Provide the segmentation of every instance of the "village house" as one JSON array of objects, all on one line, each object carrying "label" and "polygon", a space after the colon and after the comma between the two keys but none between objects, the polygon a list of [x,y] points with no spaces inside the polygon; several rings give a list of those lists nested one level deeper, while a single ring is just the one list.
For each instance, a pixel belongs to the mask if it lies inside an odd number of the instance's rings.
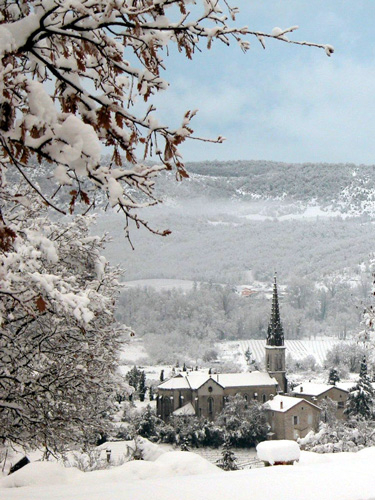
[{"label": "village house", "polygon": [[339,420],[345,418],[344,412],[348,396],[348,391],[335,385],[319,383],[304,383],[295,387],[290,395],[307,400],[318,405],[323,401],[329,399],[336,403],[336,416]]},{"label": "village house", "polygon": [[301,437],[305,437],[310,431],[317,431],[319,423],[321,410],[318,406],[306,400],[284,395],[277,395],[264,405],[267,415],[267,419],[271,428],[268,434],[268,439],[279,439],[296,440]]}]

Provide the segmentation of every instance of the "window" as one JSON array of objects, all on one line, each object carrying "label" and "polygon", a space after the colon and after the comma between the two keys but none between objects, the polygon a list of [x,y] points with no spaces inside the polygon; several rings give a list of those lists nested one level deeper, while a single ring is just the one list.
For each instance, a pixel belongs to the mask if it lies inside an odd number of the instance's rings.
[{"label": "window", "polygon": [[210,394],[213,390],[213,389],[210,385],[208,388],[208,392],[210,392]]},{"label": "window", "polygon": [[244,394],[243,398],[244,396],[245,405],[244,405],[246,410],[247,408],[248,410],[248,395],[246,394]]},{"label": "window", "polygon": [[255,392],[253,396],[253,400],[254,398],[256,400],[258,396],[259,395]]},{"label": "window", "polygon": [[343,409],[344,407],[344,403],[343,401],[339,401],[337,406],[339,410],[340,409]]},{"label": "window", "polygon": [[212,397],[208,398],[208,414],[211,418],[213,416],[214,408],[214,401]]},{"label": "window", "polygon": [[266,394],[263,394],[262,397],[263,404],[264,403],[266,402]]},{"label": "window", "polygon": [[163,398],[164,408],[164,416],[167,417],[170,415],[171,411],[170,405],[170,401],[169,397],[165,397]]},{"label": "window", "polygon": [[293,425],[298,425],[299,423],[299,417],[297,416],[293,416]]}]

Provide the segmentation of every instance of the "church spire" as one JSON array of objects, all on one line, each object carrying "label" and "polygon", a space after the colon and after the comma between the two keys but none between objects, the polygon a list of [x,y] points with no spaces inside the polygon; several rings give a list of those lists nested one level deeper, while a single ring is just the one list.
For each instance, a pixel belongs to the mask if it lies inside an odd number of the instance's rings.
[{"label": "church spire", "polygon": [[276,277],[276,273],[275,272],[273,290],[272,307],[271,316],[268,328],[267,335],[267,345],[272,346],[284,346],[284,336],[283,329],[281,323],[280,317],[278,297]]}]

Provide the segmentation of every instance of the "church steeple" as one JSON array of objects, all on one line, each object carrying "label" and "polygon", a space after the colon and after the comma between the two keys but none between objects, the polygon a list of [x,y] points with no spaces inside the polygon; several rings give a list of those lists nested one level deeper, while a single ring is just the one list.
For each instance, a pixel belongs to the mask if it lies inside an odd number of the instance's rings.
[{"label": "church steeple", "polygon": [[284,346],[284,334],[280,318],[279,304],[278,297],[277,285],[276,276],[275,272],[273,290],[272,305],[271,316],[268,328],[267,335],[267,345],[272,346]]},{"label": "church steeple", "polygon": [[280,318],[278,295],[276,277],[276,272],[275,274],[273,288],[272,307],[270,320],[267,333],[267,339],[265,349],[265,363],[266,369],[270,376],[274,377],[277,381],[279,386],[279,391],[286,393],[287,391],[287,385],[285,359],[284,334]]}]

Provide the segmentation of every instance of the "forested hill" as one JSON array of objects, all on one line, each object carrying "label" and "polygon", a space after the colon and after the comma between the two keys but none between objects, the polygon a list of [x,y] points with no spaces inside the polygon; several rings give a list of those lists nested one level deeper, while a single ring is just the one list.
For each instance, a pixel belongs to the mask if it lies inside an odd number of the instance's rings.
[{"label": "forested hill", "polygon": [[[271,200],[300,204],[300,209],[311,204],[350,215],[368,215],[375,216],[375,165],[333,164],[314,163],[293,164],[265,161],[217,161],[186,163],[189,178],[179,182],[175,182],[175,172],[162,173],[156,181],[157,195],[163,199],[176,200],[198,198],[236,200],[240,201]],[[28,174],[33,183],[40,186],[45,193],[52,195],[56,190],[50,165],[32,164]],[[58,192],[55,202],[70,200],[71,186],[66,186]],[[11,182],[17,181],[17,173],[10,171],[7,178]],[[107,201],[99,197],[95,206],[106,205]],[[104,157],[103,162],[111,163],[110,157]],[[91,199],[93,195],[91,188],[87,187]]]},{"label": "forested hill", "polygon": [[178,184],[173,184],[169,178],[167,184],[161,183],[159,190],[169,196],[196,197],[203,196],[233,198],[248,201],[256,199],[287,199],[305,202],[314,202],[322,206],[331,206],[344,212],[356,212],[363,210],[368,213],[375,198],[375,166],[358,166],[351,164],[294,164],[260,161],[241,161],[225,162],[216,161],[212,162],[203,162],[187,163],[187,169],[191,177]]}]

